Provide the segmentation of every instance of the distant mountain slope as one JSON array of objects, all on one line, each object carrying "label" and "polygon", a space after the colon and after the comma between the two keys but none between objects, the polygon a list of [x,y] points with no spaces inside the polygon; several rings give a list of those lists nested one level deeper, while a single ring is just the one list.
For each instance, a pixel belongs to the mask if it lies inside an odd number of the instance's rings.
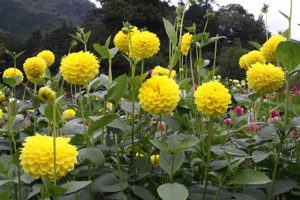
[{"label": "distant mountain slope", "polygon": [[20,0],[0,0],[0,30],[14,34],[18,36],[25,37],[31,34],[32,31],[37,29],[45,31],[53,30],[62,23],[80,25],[83,21],[88,11],[96,7],[94,4],[87,0]]}]

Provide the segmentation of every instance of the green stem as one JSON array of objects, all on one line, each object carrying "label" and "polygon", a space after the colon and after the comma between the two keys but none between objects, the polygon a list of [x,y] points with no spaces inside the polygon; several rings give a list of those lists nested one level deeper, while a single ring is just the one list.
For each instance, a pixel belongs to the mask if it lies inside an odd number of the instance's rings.
[{"label": "green stem", "polygon": [[292,26],[292,21],[293,7],[293,0],[290,0],[290,9],[289,24],[288,38],[289,42],[291,40]]},{"label": "green stem", "polygon": [[121,172],[121,166],[119,154],[118,148],[119,148],[117,135],[115,133],[114,140],[115,140],[116,152],[117,166],[119,174],[120,182],[121,193],[122,199],[123,200],[125,199],[124,196],[123,190],[124,192],[123,180]]},{"label": "green stem", "polygon": [[206,192],[207,192],[208,180],[208,174],[210,159],[211,143],[213,131],[213,127],[214,119],[211,115],[210,120],[208,125],[208,129],[207,144],[207,150],[206,154],[207,154],[206,158],[206,162],[204,174],[204,189],[202,197],[202,200],[205,200]]},{"label": "green stem", "polygon": [[53,129],[52,127],[53,131],[52,129],[53,133],[52,135],[53,137],[53,156],[54,172],[54,183],[56,186],[56,178],[57,180],[56,176],[57,178],[56,173],[56,167],[57,169],[56,162],[56,105],[54,100],[53,105],[53,123],[52,121]]},{"label": "green stem", "polygon": [[268,200],[272,200],[272,197],[275,185],[275,181],[277,173],[279,161],[280,160],[280,156],[282,149],[283,144],[283,140],[284,139],[280,138],[280,143],[277,150],[277,153],[274,166],[272,177],[272,180],[271,187],[268,193]]},{"label": "green stem", "polygon": [[142,59],[141,64],[141,76],[144,72],[144,59]]},{"label": "green stem", "polygon": [[[217,55],[217,50],[218,44],[218,40],[215,41],[214,50],[214,58],[212,72],[212,77],[216,76],[215,75],[216,62],[217,58],[216,59]],[[215,36],[218,37],[218,34]]]},{"label": "green stem", "polygon": [[192,52],[190,49],[190,68],[192,81],[193,85],[193,89],[195,85],[194,74],[193,66],[192,57]]},{"label": "green stem", "polygon": [[108,59],[109,65],[109,75],[108,86],[110,86],[112,82],[112,59],[110,55]]}]

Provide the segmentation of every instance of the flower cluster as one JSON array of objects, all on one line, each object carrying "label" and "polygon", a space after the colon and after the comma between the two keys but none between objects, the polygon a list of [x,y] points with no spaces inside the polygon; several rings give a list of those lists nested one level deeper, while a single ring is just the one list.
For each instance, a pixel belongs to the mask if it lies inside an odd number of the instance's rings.
[{"label": "flower cluster", "polygon": [[10,68],[6,69],[3,73],[3,78],[14,78],[16,81],[16,85],[18,85],[22,83],[23,82],[23,78],[24,78],[23,74],[19,69],[15,68]]},{"label": "flower cluster", "polygon": [[247,72],[247,80],[249,88],[263,93],[269,93],[274,92],[281,88],[284,83],[285,77],[284,71],[283,71],[281,67],[277,67],[271,64],[265,64],[255,63]]},{"label": "flower cluster", "polygon": [[37,54],[37,57],[39,57],[43,59],[44,59],[44,60],[46,63],[47,67],[51,66],[54,62],[55,60],[55,55],[53,54],[54,53],[48,50],[44,50]]},{"label": "flower cluster", "polygon": [[153,76],[158,75],[160,76],[164,75],[170,77],[170,78],[174,78],[176,75],[176,71],[174,70],[173,69],[170,73],[170,70],[166,68],[164,68],[160,66],[157,66],[152,70],[151,75]]},{"label": "flower cluster", "polygon": [[71,109],[65,109],[67,110],[63,111],[62,117],[64,121],[66,121],[74,117],[75,117],[76,113],[75,110]]},{"label": "flower cluster", "polygon": [[211,82],[204,83],[199,87],[197,89],[194,94],[195,100],[196,106],[197,104],[197,109],[207,115],[213,116],[217,116],[222,114],[226,112],[228,106],[231,102],[231,95],[230,95],[228,90],[225,86],[218,82],[214,81],[209,81]]},{"label": "flower cluster", "polygon": [[192,40],[192,35],[190,33],[186,33],[182,36],[181,47],[181,52],[183,55],[187,55],[190,49],[191,44]]},{"label": "flower cluster", "polygon": [[27,78],[29,81],[33,82],[33,79],[36,78],[44,78],[45,74],[45,70],[47,66],[45,61],[43,58],[37,57],[33,57],[26,59],[23,65],[23,68]]},{"label": "flower cluster", "polygon": [[139,93],[138,97],[142,108],[147,112],[151,114],[167,114],[173,111],[176,107],[180,99],[180,92],[178,84],[172,79],[167,77],[168,76],[152,76],[152,77],[142,84],[141,88],[139,89]]},{"label": "flower cluster", "polygon": [[159,51],[160,47],[160,41],[156,34],[153,33],[148,31],[144,31],[133,35],[131,39],[132,47],[130,55],[132,58],[138,61],[143,59],[152,57],[154,55]]},{"label": "flower cluster", "polygon": [[67,56],[61,61],[60,71],[64,80],[70,83],[71,84],[77,84],[82,85],[86,83],[95,77],[99,72],[99,63],[96,56],[90,52],[86,52],[80,51],[81,52],[71,53]]},{"label": "flower cluster", "polygon": [[242,56],[239,61],[239,64],[241,68],[246,70],[250,68],[252,64],[259,63],[263,64],[267,62],[266,61],[264,57],[260,51],[254,50],[255,51],[250,51],[250,52]]},{"label": "flower cluster", "polygon": [[131,37],[140,32],[137,27],[133,27],[133,28],[127,31],[122,30],[117,33],[114,38],[114,44],[117,49],[124,53],[128,54],[129,52],[130,41]]},{"label": "flower cluster", "polygon": [[264,43],[260,50],[262,54],[267,61],[272,62],[276,61],[276,57],[275,52],[276,54],[276,49],[279,43],[287,40],[286,39],[284,36],[278,34],[274,34],[269,40]]},{"label": "flower cluster", "polygon": [[[36,179],[43,177],[47,177],[51,180],[55,180],[54,173],[54,166],[53,137],[42,135],[37,134],[34,136],[27,137],[23,146],[25,146],[21,149],[20,162],[25,172],[31,176]],[[70,138],[56,137],[56,179],[58,179],[66,175],[66,174],[74,169],[74,166],[77,162],[77,157],[78,153],[75,146],[69,144]]]}]

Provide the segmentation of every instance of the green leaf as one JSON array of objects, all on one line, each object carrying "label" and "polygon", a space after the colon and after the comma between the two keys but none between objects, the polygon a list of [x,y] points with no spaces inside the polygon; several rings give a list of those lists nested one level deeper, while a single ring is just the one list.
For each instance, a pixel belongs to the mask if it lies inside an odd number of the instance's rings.
[{"label": "green leaf", "polygon": [[233,179],[230,184],[246,185],[250,185],[265,184],[271,182],[270,178],[267,176],[262,172],[253,170],[254,169],[245,169],[238,172],[238,173],[234,175]]},{"label": "green leaf", "polygon": [[[97,178],[93,183],[93,191],[100,192],[117,192],[121,191],[120,181],[119,180],[115,175],[110,173],[107,173]],[[128,183],[123,179],[123,187],[124,191],[128,186]]]},{"label": "green leaf", "polygon": [[0,199],[3,200],[10,200],[9,195],[7,192],[2,192],[4,193],[0,193]]},{"label": "green leaf", "polygon": [[144,200],[157,200],[148,190],[143,187],[135,185],[133,185],[132,188],[133,191],[135,195],[136,195]]},{"label": "green leaf", "polygon": [[192,40],[193,42],[197,42],[201,40],[206,41],[209,39],[209,33],[203,32],[205,33],[199,33],[195,35],[193,35]]},{"label": "green leaf", "polygon": [[255,163],[258,163],[266,159],[271,153],[272,152],[265,153],[267,152],[258,151],[254,151],[252,154],[252,158]]},{"label": "green leaf", "polygon": [[104,165],[105,160],[104,156],[102,152],[99,148],[92,147],[88,147],[88,148],[81,149],[78,151],[79,155],[79,159],[82,162],[86,160],[88,160],[95,164],[95,165],[102,166]]},{"label": "green leaf", "polygon": [[290,20],[290,17],[286,15],[286,14],[281,11],[278,12],[288,20]]},{"label": "green leaf", "polygon": [[170,61],[170,69],[173,69],[174,67],[178,62],[181,54],[179,50],[177,49],[172,57]]},{"label": "green leaf", "polygon": [[128,78],[126,74],[124,74],[116,78],[113,82],[111,87],[109,88],[108,93],[108,97],[112,97],[110,98],[116,103],[118,103],[121,98],[126,91],[128,90],[128,86],[127,84]]},{"label": "green leaf", "polygon": [[67,188],[67,192],[66,190],[65,194],[68,194],[76,192],[80,190],[85,187],[91,183],[91,181],[70,181],[72,182],[68,182],[62,186],[65,188]]},{"label": "green leaf", "polygon": [[157,190],[158,193],[160,197],[164,200],[186,200],[188,197],[188,191],[184,185],[177,183],[172,183],[174,184],[169,183],[165,183],[167,184],[160,185]]},{"label": "green leaf", "polygon": [[290,72],[300,64],[300,45],[290,41],[284,41],[286,42],[281,42],[278,46],[276,50],[276,56],[277,60],[285,66],[288,72]]},{"label": "green leaf", "polygon": [[177,35],[174,27],[170,21],[166,20],[168,19],[163,18],[164,28],[165,26],[166,33],[168,36],[168,37],[174,46],[177,46]]},{"label": "green leaf", "polygon": [[182,152],[174,153],[176,154],[171,154],[167,152],[163,151],[160,152],[159,161],[159,165],[162,169],[166,171],[170,177],[174,177],[173,176],[176,172],[182,165],[183,164],[185,159],[185,155],[183,151]]},{"label": "green leaf", "polygon": [[67,190],[68,189],[57,185],[55,185],[48,181],[47,179],[43,178],[43,182],[46,189],[46,191],[48,191],[51,196],[52,197],[56,199],[64,194]]},{"label": "green leaf", "polygon": [[[297,186],[297,182],[293,180],[289,180],[288,179],[284,180],[275,180],[274,190],[272,191],[274,191],[272,195],[274,197],[285,193],[291,190],[296,186]],[[268,191],[270,188],[269,186]],[[268,185],[271,186],[271,184]]]},{"label": "green leaf", "polygon": [[106,115],[95,121],[91,121],[91,124],[89,126],[87,131],[88,135],[92,135],[93,133],[94,132],[105,127],[106,126],[117,118],[117,115],[115,114],[110,114]]},{"label": "green leaf", "polygon": [[157,148],[162,151],[164,151],[168,152],[169,150],[169,146],[167,142],[162,140],[149,140],[152,144],[153,145]]},{"label": "green leaf", "polygon": [[3,80],[4,82],[12,87],[15,87],[17,83],[17,78],[19,77],[13,78],[7,78],[3,77]]},{"label": "green leaf", "polygon": [[105,59],[109,58],[110,54],[109,50],[108,48],[97,43],[94,43],[93,46],[96,52],[100,54],[103,59]]},{"label": "green leaf", "polygon": [[258,50],[261,50],[259,49],[263,46],[258,43],[253,41],[249,41],[250,44]]}]

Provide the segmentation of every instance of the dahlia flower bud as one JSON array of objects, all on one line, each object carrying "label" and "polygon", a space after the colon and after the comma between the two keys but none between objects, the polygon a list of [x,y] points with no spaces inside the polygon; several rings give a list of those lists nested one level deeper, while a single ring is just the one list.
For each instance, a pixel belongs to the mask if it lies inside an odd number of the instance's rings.
[{"label": "dahlia flower bud", "polygon": [[297,139],[299,136],[299,132],[296,130],[292,130],[289,134],[290,137],[294,139]]},{"label": "dahlia flower bud", "polygon": [[159,162],[159,154],[154,154],[156,155],[151,155],[150,159],[151,161],[152,166],[157,166]]},{"label": "dahlia flower bud", "polygon": [[274,118],[279,116],[279,112],[276,110],[272,110],[271,113],[271,117]]},{"label": "dahlia flower bud", "polygon": [[237,106],[234,108],[234,112],[239,116],[243,114],[244,113],[244,109],[240,106]]},{"label": "dahlia flower bud", "polygon": [[228,125],[231,125],[232,123],[232,119],[230,118],[226,118],[225,120],[224,118],[224,123]]},{"label": "dahlia flower bud", "polygon": [[39,96],[41,96],[44,100],[49,101],[54,101],[56,97],[56,93],[50,88],[46,86],[47,87],[41,87],[39,90]]},{"label": "dahlia flower bud", "polygon": [[250,132],[254,132],[258,133],[260,129],[260,126],[258,125],[250,125],[248,128],[249,133]]}]

